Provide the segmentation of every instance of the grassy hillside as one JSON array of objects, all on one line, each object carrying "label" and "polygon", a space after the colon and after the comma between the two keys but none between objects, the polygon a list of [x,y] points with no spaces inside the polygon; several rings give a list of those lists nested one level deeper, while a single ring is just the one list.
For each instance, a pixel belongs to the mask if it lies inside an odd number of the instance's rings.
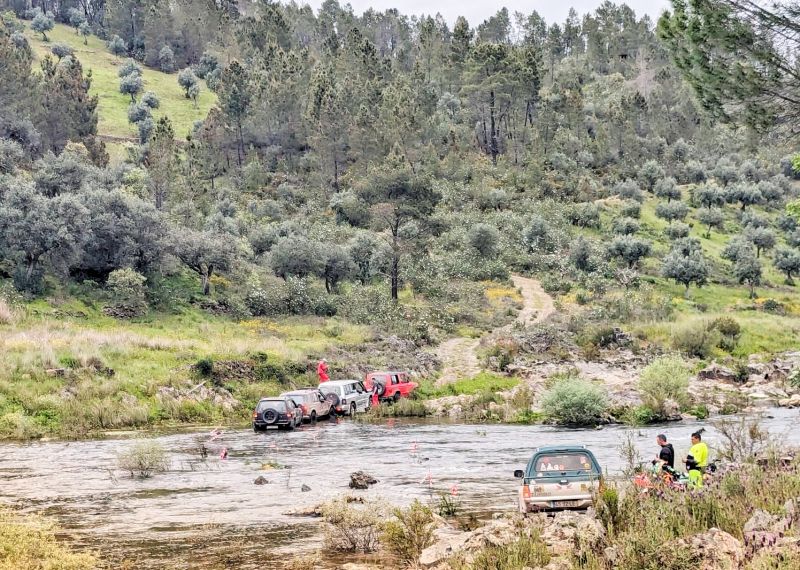
[{"label": "grassy hillside", "polygon": [[[104,41],[95,36],[88,37],[87,45],[83,45],[83,38],[75,33],[73,28],[58,23],[48,34],[49,42],[43,42],[41,34],[34,33],[29,27],[30,23],[25,22],[28,26],[26,34],[36,55],[37,61],[49,53],[53,43],[66,43],[73,48],[85,71],[92,71],[91,93],[99,97],[99,114],[98,133],[105,136],[126,138],[137,137],[136,128],[128,122],[127,115],[130,97],[119,92],[117,69],[125,60],[109,53]],[[160,108],[154,111],[154,120],[165,115],[171,119],[177,137],[184,138],[196,120],[203,120],[216,101],[216,97],[201,80],[202,88],[197,108],[185,96],[177,81],[177,73],[169,74],[143,67],[144,91],[154,91],[160,99]]]}]

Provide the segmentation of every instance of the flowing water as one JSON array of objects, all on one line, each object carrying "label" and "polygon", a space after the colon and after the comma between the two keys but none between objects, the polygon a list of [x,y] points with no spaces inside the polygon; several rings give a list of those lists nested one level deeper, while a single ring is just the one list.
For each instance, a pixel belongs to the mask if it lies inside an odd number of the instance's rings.
[{"label": "flowing water", "polygon": [[[609,427],[598,430],[569,430],[543,426],[473,425],[437,422],[389,420],[376,424],[344,420],[305,426],[293,432],[254,433],[248,430],[231,431],[214,440],[208,432],[171,434],[156,438],[170,455],[170,470],[145,480],[134,479],[116,469],[116,455],[136,442],[125,438],[71,442],[48,442],[0,445],[0,500],[30,512],[41,512],[55,517],[76,545],[100,550],[106,562],[133,561],[136,568],[279,568],[286,557],[319,548],[322,528],[317,518],[291,514],[348,491],[349,473],[363,469],[380,481],[368,491],[353,491],[366,496],[382,497],[395,504],[405,504],[416,498],[431,500],[441,492],[456,492],[466,512],[482,515],[515,509],[516,484],[512,470],[523,467],[535,446],[557,444],[583,444],[589,446],[609,475],[618,474],[623,466],[618,447],[629,432],[644,459],[656,455],[655,434],[666,433],[681,458],[689,447],[689,435],[702,424],[690,422],[643,428]],[[762,425],[792,444],[800,444],[800,432],[791,429],[800,418],[797,410],[771,409]],[[717,437],[710,426],[705,437],[713,449]],[[259,475],[269,480],[269,484],[253,485]],[[219,458],[223,447],[229,452],[226,459]]]}]

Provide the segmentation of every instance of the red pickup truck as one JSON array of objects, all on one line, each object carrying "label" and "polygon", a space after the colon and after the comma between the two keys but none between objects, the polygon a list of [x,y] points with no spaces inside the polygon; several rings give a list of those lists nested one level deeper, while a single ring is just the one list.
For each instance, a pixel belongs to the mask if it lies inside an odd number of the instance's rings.
[{"label": "red pickup truck", "polygon": [[418,387],[418,383],[411,381],[409,373],[400,371],[380,371],[378,372],[371,372],[366,375],[364,384],[367,389],[375,392],[381,400],[389,400],[396,401],[403,397],[409,397],[412,392]]}]

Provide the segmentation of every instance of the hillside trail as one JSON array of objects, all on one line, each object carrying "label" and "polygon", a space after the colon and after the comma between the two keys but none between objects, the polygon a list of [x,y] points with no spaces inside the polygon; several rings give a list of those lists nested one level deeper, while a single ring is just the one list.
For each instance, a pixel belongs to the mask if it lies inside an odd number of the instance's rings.
[{"label": "hillside trail", "polygon": [[[442,373],[435,385],[439,386],[454,382],[462,378],[470,378],[480,373],[482,369],[479,363],[476,351],[480,342],[480,338],[456,337],[441,343],[437,349],[436,354],[442,363]],[[542,321],[555,312],[553,300],[543,289],[538,280],[513,274],[512,279],[515,287],[520,291],[523,300],[521,309],[514,324],[520,323],[524,326]],[[506,325],[503,329],[508,330],[514,325]]]}]

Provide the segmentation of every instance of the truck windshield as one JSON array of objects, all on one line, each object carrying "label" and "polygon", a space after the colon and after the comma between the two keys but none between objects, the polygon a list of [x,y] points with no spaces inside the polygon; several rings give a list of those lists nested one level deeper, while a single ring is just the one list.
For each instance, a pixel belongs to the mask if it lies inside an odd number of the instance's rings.
[{"label": "truck windshield", "polygon": [[587,454],[578,452],[572,452],[570,453],[559,453],[541,454],[536,457],[533,466],[534,472],[528,475],[534,477],[558,476],[564,473],[571,474],[598,472],[592,459]]}]

